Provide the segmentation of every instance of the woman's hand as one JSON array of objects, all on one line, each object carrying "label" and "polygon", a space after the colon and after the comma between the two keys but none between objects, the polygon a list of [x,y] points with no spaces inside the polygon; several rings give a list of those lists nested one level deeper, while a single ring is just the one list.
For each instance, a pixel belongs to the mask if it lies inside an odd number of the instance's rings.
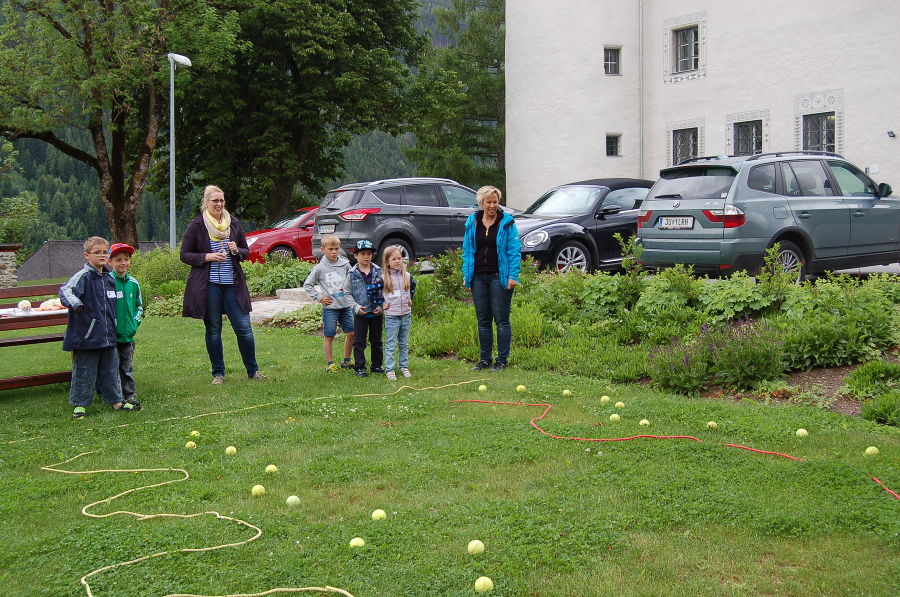
[{"label": "woman's hand", "polygon": [[508,290],[512,290],[518,285],[517,281],[513,279],[509,279],[507,288]]},{"label": "woman's hand", "polygon": [[238,252],[238,248],[236,242],[232,241],[231,241],[227,243],[228,250],[229,250],[231,254],[236,255]]},{"label": "woman's hand", "polygon": [[222,262],[229,258],[225,253],[205,253],[205,261],[208,262],[216,261],[217,262]]}]

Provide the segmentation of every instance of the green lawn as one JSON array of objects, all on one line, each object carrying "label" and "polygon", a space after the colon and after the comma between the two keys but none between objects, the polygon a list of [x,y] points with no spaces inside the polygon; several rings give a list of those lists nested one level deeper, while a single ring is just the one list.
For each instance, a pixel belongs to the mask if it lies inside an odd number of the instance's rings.
[{"label": "green lawn", "polygon": [[[171,554],[98,574],[90,580],[94,595],[123,597],[182,593],[213,595],[262,592],[277,587],[333,586],[359,597],[472,595],[477,576],[493,578],[496,596],[673,595],[891,595],[900,592],[900,502],[871,480],[872,475],[900,493],[900,434],[896,429],[807,407],[681,398],[634,385],[616,386],[586,378],[512,369],[482,376],[455,360],[412,359],[413,386],[461,385],[388,394],[401,386],[380,376],[359,380],[349,372],[325,374],[320,339],[289,329],[257,329],[258,356],[268,383],[247,381],[230,331],[226,332],[226,384],[211,387],[201,321],[151,318],[139,330],[136,366],[142,413],[118,413],[96,404],[83,421],[71,420],[65,385],[0,392],[0,518],[3,522],[0,579],[4,595],[84,596],[78,579],[97,568],[163,551],[238,542],[253,536],[247,528],[212,518],[139,520],[123,515],[94,520],[81,515],[82,506],[138,486],[181,477],[173,472],[65,475],[40,469],[87,451],[95,452],[67,465],[70,470],[178,467],[190,472],[188,481],[132,493],[91,512],[192,513],[214,510],[261,527],[264,535],[253,543],[211,552]],[[57,343],[5,349],[0,376],[57,370],[70,362]],[[594,443],[550,439],[528,425],[544,408],[453,402],[462,399],[554,403],[554,409],[540,424],[551,434],[581,437],[626,437],[641,433],[696,436],[702,443],[681,439]],[[725,447],[726,442],[802,457],[801,462]],[[465,544],[476,537],[487,545],[484,555],[468,556]],[[184,449],[191,430],[200,431],[197,450]],[[266,404],[260,408],[191,419],[187,417]],[[369,515],[377,507],[388,511],[387,521],[373,522]],[[259,483],[268,488],[265,497],[251,498],[250,488]],[[289,509],[284,498],[299,495],[302,505]],[[347,543],[359,535],[367,545],[353,550]],[[874,444],[881,455],[868,459],[862,452]],[[805,440],[793,435],[799,426],[810,430]],[[274,476],[262,472],[271,462],[280,469]],[[607,421],[613,411],[623,415],[618,424]],[[225,456],[227,445],[237,446],[237,456]]]}]

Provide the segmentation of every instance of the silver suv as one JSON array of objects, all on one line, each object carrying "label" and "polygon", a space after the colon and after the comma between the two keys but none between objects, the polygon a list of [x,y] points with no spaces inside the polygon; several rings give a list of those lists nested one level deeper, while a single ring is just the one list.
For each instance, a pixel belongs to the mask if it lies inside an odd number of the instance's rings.
[{"label": "silver suv", "polygon": [[321,255],[321,236],[328,234],[337,234],[343,248],[349,250],[360,239],[369,239],[377,246],[379,260],[384,248],[389,245],[400,245],[405,259],[433,255],[462,246],[466,219],[478,208],[475,191],[452,180],[439,178],[402,178],[347,184],[329,192],[322,201],[315,219],[315,232],[313,238],[313,250],[316,257]]},{"label": "silver suv", "polygon": [[869,177],[838,154],[828,152],[792,151],[748,156],[695,158],[660,172],[661,177],[651,189],[638,217],[638,237],[644,248],[642,262],[649,267],[663,267],[677,263],[692,264],[696,272],[729,273],[739,268],[758,273],[766,249],[780,242],[779,260],[784,270],[796,270],[799,279],[825,270],[888,264],[900,261],[900,202],[891,196],[890,184],[875,184]]}]

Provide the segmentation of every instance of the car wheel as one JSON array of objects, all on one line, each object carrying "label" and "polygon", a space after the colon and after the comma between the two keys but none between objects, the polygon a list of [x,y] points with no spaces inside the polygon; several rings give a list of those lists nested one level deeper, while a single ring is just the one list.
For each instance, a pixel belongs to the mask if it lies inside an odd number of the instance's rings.
[{"label": "car wheel", "polygon": [[567,241],[557,248],[551,260],[551,265],[556,271],[565,272],[576,269],[588,273],[591,269],[591,257],[589,251],[582,243],[575,241]]},{"label": "car wheel", "polygon": [[798,246],[789,241],[780,241],[780,249],[776,259],[783,272],[796,271],[797,274],[796,283],[802,282],[806,276],[806,267],[804,254]]},{"label": "car wheel", "polygon": [[378,255],[378,264],[381,264],[385,249],[386,249],[390,246],[395,245],[399,246],[401,251],[402,256],[405,263],[409,264],[413,258],[413,251],[409,243],[404,240],[394,237],[390,237],[383,240]]},{"label": "car wheel", "polygon": [[270,250],[268,254],[270,258],[281,258],[294,259],[296,256],[294,251],[291,247],[284,245],[279,245]]}]

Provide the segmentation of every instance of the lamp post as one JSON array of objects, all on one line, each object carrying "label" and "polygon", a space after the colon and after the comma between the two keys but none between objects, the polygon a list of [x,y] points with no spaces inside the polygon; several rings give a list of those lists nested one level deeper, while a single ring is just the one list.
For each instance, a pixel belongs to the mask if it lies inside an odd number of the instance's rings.
[{"label": "lamp post", "polygon": [[185,56],[174,53],[168,53],[167,58],[170,64],[170,136],[169,143],[170,147],[169,166],[169,222],[170,226],[169,241],[170,248],[174,249],[176,245],[175,186],[175,125],[174,120],[175,116],[174,81],[174,76],[176,68],[176,63],[181,66],[188,67],[192,66],[190,59]]}]

